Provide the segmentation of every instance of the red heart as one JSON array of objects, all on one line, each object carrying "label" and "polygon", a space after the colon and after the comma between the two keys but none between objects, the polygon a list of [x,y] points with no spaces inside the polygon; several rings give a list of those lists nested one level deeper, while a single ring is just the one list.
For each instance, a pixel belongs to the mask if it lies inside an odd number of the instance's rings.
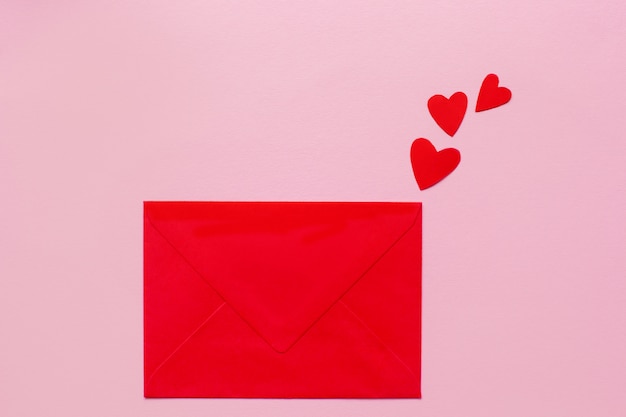
[{"label": "red heart", "polygon": [[467,97],[463,92],[456,92],[448,99],[442,95],[433,95],[428,101],[428,108],[431,115],[437,124],[450,136],[454,135],[460,126],[466,111],[468,102]]},{"label": "red heart", "polygon": [[485,78],[481,86],[476,105],[476,112],[487,110],[506,104],[510,100],[512,95],[510,90],[505,87],[498,87],[499,80],[497,75],[493,74],[489,74]]},{"label": "red heart", "polygon": [[414,141],[411,147],[411,161],[414,175],[421,191],[434,185],[446,177],[457,167],[460,162],[460,153],[457,149],[451,148],[446,148],[438,152],[428,139],[420,138]]}]

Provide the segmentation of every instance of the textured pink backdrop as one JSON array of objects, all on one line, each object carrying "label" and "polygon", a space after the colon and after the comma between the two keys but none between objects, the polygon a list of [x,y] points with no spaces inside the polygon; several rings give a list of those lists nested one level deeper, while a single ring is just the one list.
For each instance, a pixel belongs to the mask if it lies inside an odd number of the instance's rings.
[{"label": "textured pink backdrop", "polygon": [[[0,416],[371,416],[556,417],[623,416],[626,405],[626,139],[623,132],[626,103],[626,5],[623,1],[361,1],[28,1],[0,2],[0,382]],[[271,200],[424,201],[423,400],[410,401],[143,400],[142,392],[142,200]],[[429,117],[425,103],[432,94],[465,90],[472,106],[484,75],[495,71],[514,94],[508,105],[485,113],[469,112],[455,138],[448,138]],[[463,158],[458,170],[436,187],[420,193],[413,179],[408,158],[411,141],[422,135],[439,147],[458,146]]]}]

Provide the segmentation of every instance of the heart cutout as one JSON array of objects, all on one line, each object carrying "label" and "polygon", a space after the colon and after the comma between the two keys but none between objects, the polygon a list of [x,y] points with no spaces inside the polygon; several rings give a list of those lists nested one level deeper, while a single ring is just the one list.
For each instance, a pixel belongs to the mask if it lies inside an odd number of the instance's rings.
[{"label": "heart cutout", "polygon": [[504,87],[499,87],[499,77],[495,74],[489,74],[484,79],[479,92],[476,107],[476,112],[488,110],[503,105],[510,101],[512,94],[508,88]]},{"label": "heart cutout", "polygon": [[413,142],[410,153],[412,166],[414,175],[420,190],[424,190],[434,185],[439,182],[455,170],[460,162],[460,153],[457,149],[451,148],[446,148],[438,152],[428,139],[420,138]]},{"label": "heart cutout", "polygon": [[451,137],[456,133],[463,119],[466,112],[468,101],[467,96],[462,92],[455,92],[449,99],[442,95],[433,95],[428,101],[428,108],[431,115],[437,124]]}]

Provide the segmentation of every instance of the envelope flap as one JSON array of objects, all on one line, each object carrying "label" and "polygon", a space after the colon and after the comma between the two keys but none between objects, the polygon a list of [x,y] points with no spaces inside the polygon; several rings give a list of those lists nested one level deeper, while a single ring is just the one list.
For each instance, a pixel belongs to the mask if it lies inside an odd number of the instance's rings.
[{"label": "envelope flap", "polygon": [[153,225],[245,321],[278,352],[285,352],[403,236],[414,224],[421,208],[420,203],[373,203],[207,202],[145,202],[145,213]]}]

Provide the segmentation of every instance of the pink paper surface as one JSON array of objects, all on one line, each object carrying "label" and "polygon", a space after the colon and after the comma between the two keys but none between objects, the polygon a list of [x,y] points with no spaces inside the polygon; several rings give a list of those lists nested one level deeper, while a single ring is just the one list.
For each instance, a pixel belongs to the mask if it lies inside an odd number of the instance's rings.
[{"label": "pink paper surface", "polygon": [[[623,112],[626,107],[626,4],[621,1],[464,1],[168,2],[160,0],[119,2],[73,1],[37,2],[3,1],[0,8],[0,416],[344,416],[619,416],[626,408],[626,220],[626,144]],[[397,401],[145,400],[142,396],[142,202],[146,200],[420,201],[424,203],[423,399]],[[428,137],[438,149],[455,146],[463,156],[458,169],[434,187],[420,193],[412,174],[408,150],[416,137]],[[430,117],[425,103],[434,94],[450,95],[457,90],[468,94],[468,111],[454,139],[447,136]],[[503,107],[479,113],[473,111],[482,79],[493,71],[514,95]]]}]

